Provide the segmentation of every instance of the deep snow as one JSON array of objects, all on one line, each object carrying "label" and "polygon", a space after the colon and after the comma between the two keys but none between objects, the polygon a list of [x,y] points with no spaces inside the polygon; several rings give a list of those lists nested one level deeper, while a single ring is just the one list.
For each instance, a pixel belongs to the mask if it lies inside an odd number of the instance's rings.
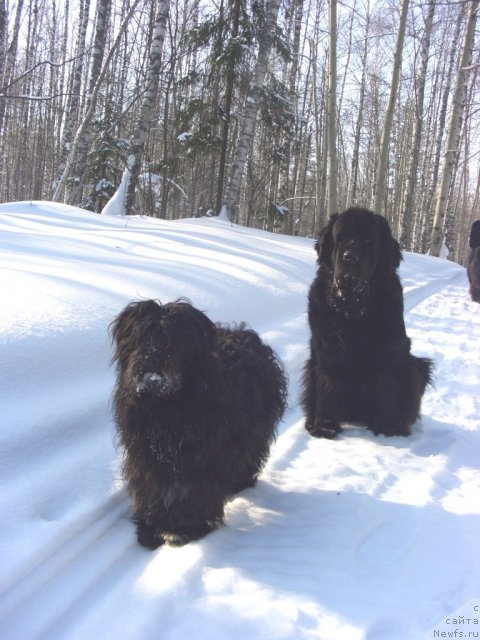
[{"label": "deep snow", "polygon": [[[63,205],[35,202],[0,205],[0,354],[0,496],[2,519],[0,538],[0,637],[6,639],[222,640],[230,639],[415,640],[465,602],[480,597],[480,364],[480,305],[470,302],[464,268],[444,260],[407,253],[400,271],[404,286],[407,328],[415,353],[432,357],[436,365],[435,386],[424,397],[423,418],[410,438],[376,437],[364,429],[349,428],[335,441],[313,439],[305,432],[298,402],[298,382],[307,351],[306,295],[316,267],[312,241],[241,228],[215,219],[163,221],[140,217],[130,219],[100,216]],[[132,299],[154,297],[166,302],[184,295],[216,321],[247,321],[283,358],[290,376],[289,406],[268,463],[256,487],[242,493],[227,506],[227,527],[181,549],[164,547],[153,553],[138,547],[129,517],[129,502],[119,474],[120,451],[116,450],[110,400],[114,378],[107,324]]]}]

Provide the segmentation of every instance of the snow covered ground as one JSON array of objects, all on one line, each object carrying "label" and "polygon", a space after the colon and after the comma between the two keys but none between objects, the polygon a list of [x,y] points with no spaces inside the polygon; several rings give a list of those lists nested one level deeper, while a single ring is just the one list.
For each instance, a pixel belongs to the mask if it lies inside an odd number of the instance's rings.
[{"label": "snow covered ground", "polygon": [[[306,295],[316,267],[312,240],[280,236],[234,226],[215,219],[160,221],[148,218],[117,218],[100,216],[63,205],[35,202],[0,205],[0,507],[3,521],[0,536],[0,635],[2,639],[229,640],[319,639],[324,640],[415,640],[469,599],[480,597],[480,306],[469,301],[465,269],[451,262],[407,253],[400,271],[405,290],[406,322],[415,354],[432,356],[436,365],[436,383],[425,395],[422,419],[409,439],[376,437],[366,430],[349,428],[335,441],[313,439],[305,432],[298,402],[298,382],[307,351]],[[227,506],[227,526],[188,546],[147,551],[137,545],[129,514],[129,502],[119,474],[120,453],[115,447],[110,399],[114,378],[107,325],[131,299],[154,297],[166,302],[184,295],[216,321],[246,320],[283,358],[290,376],[289,406],[268,463],[256,487],[242,493]]]}]

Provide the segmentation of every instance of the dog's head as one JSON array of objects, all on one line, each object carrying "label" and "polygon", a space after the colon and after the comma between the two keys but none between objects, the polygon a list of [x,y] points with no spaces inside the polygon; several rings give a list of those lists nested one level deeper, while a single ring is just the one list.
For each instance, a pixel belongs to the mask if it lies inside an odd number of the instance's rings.
[{"label": "dog's head", "polygon": [[181,388],[188,376],[193,375],[194,363],[200,358],[208,358],[216,339],[216,327],[205,314],[195,308],[187,301],[181,300],[163,305],[153,300],[132,302],[118,315],[111,325],[111,334],[116,346],[114,358],[120,371],[131,381],[137,392],[152,390],[158,395],[170,395]]},{"label": "dog's head", "polygon": [[332,280],[332,285],[340,298],[358,301],[367,294],[373,282],[396,271],[402,258],[399,244],[392,236],[390,228],[384,217],[362,208],[350,208],[342,213],[332,215],[327,226],[323,229],[315,246],[318,257],[318,264],[327,270]]}]

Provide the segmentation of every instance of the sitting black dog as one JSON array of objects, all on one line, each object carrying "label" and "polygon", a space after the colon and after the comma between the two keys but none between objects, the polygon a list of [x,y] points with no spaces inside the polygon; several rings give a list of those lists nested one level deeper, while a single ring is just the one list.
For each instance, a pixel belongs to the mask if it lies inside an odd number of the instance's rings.
[{"label": "sitting black dog", "polygon": [[469,244],[471,249],[467,267],[467,273],[470,285],[470,294],[472,301],[480,302],[480,220],[478,220],[473,223],[471,227]]},{"label": "sitting black dog", "polygon": [[322,231],[315,246],[318,256],[318,270],[309,292],[308,316],[311,332],[310,357],[305,366],[302,401],[306,416],[306,428],[313,436],[333,438],[340,432],[342,423],[357,423],[366,426],[376,434],[408,436],[413,423],[419,415],[422,395],[431,378],[432,363],[429,359],[416,357],[410,353],[410,341],[406,334],[403,315],[403,291],[397,272],[402,257],[398,242],[393,239],[389,225],[383,217],[365,209],[351,208],[340,214],[332,215],[328,224]]},{"label": "sitting black dog", "polygon": [[269,347],[262,342],[257,334],[241,325],[232,329],[214,324],[207,316],[184,300],[163,305],[152,300],[130,303],[112,323],[112,333],[116,346],[117,379],[114,400],[115,417],[121,442],[125,450],[124,473],[133,501],[138,542],[152,550],[167,541],[170,545],[181,545],[203,536],[223,522],[225,501],[235,493],[253,485],[267,458],[276,427],[285,409],[287,385],[282,365]]}]

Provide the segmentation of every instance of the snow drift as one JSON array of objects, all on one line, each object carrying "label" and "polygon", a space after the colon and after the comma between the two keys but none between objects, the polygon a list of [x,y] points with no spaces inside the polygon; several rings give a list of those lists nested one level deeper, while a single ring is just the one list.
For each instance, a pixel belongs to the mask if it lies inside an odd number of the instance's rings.
[{"label": "snow drift", "polygon": [[[307,351],[306,295],[316,267],[312,240],[280,236],[234,226],[216,219],[168,221],[100,216],[63,205],[34,202],[0,205],[0,284],[2,307],[0,318],[0,498],[3,524],[0,537],[0,630],[7,640],[111,638],[117,640],[243,639],[415,640],[467,601],[480,595],[480,473],[479,468],[480,434],[479,387],[480,307],[469,300],[465,269],[445,260],[406,253],[400,272],[405,291],[406,323],[415,354],[432,356],[436,365],[435,386],[424,397],[422,421],[415,425],[412,437],[387,439],[352,427],[334,442],[308,437],[298,405],[298,382]],[[120,451],[116,448],[110,401],[113,380],[108,325],[121,308],[135,298],[157,298],[165,302],[185,295],[214,321],[247,321],[276,351],[287,366],[290,379],[289,406],[268,463],[257,486],[242,493],[228,505],[226,527],[180,549],[164,547],[152,553],[137,546],[127,497],[119,472]]]}]

